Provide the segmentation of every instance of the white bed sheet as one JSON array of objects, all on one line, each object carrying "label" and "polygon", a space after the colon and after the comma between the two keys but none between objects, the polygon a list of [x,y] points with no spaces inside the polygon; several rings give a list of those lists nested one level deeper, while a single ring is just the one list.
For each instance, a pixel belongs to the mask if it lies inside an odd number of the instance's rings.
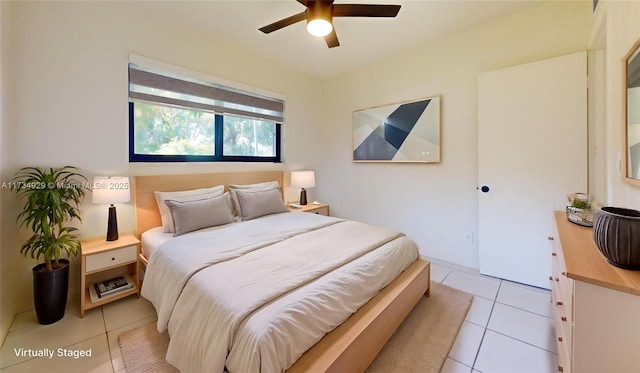
[{"label": "white bed sheet", "polygon": [[141,241],[142,253],[148,260],[159,247],[164,243],[170,240],[174,237],[172,233],[163,232],[163,226],[159,226],[148,230],[142,233],[141,237]]},{"label": "white bed sheet", "polygon": [[[208,371],[222,372],[225,366],[232,372],[276,372],[285,370],[304,352],[331,330],[341,323],[418,258],[418,250],[413,242],[397,232],[364,224],[310,214],[286,213],[263,219],[257,227],[273,227],[266,236],[277,237],[264,246],[248,240],[250,250],[231,250],[218,265],[198,267],[189,273],[190,281],[183,283],[170,311],[171,317],[162,321],[159,313],[158,329],[162,330],[167,322],[171,339],[166,359],[184,372]],[[295,233],[289,227],[285,236],[274,229],[291,223],[292,218],[298,224]],[[159,277],[173,285],[182,281],[171,278],[172,274],[166,273]],[[184,245],[180,248],[167,244],[158,252],[184,250]],[[244,226],[235,226],[236,233],[243,232],[251,237],[251,231],[243,231]],[[196,239],[196,247],[200,248],[202,239]],[[226,239],[214,239],[217,246]]]}]

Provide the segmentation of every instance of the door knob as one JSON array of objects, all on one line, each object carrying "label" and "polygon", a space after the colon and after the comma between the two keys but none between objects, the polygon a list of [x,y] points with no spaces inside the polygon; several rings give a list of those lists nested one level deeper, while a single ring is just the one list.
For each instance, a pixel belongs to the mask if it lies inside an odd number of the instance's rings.
[{"label": "door knob", "polygon": [[484,185],[479,189],[484,193],[485,193],[489,192],[490,188],[488,186]]}]

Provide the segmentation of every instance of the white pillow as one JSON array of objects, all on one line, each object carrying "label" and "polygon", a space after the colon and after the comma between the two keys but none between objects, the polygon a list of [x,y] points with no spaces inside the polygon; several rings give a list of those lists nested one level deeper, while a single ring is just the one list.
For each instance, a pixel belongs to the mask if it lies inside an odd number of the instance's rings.
[{"label": "white pillow", "polygon": [[227,196],[223,195],[216,197],[184,202],[170,200],[164,201],[171,212],[174,223],[174,237],[182,234],[205,228],[217,226],[231,223],[235,221],[230,209]]},{"label": "white pillow", "polygon": [[214,197],[222,195],[224,192],[224,185],[219,185],[210,188],[206,188],[183,191],[169,192],[162,192],[158,191],[154,192],[157,203],[161,216],[162,224],[164,233],[174,233],[174,224],[171,212],[165,202],[167,200],[171,200],[183,202],[198,200],[203,199],[203,196]]},{"label": "white pillow", "polygon": [[271,188],[270,190],[240,189],[236,191],[239,209],[238,209],[240,217],[243,221],[253,219],[261,216],[289,211],[284,204],[280,190]]},{"label": "white pillow", "polygon": [[233,205],[233,211],[234,215],[240,216],[240,212],[238,200],[236,193],[237,190],[241,190],[245,191],[249,190],[258,191],[264,191],[274,189],[279,189],[280,187],[278,181],[268,181],[270,182],[255,183],[257,184],[235,185],[233,184],[228,187],[231,194],[231,198]]}]

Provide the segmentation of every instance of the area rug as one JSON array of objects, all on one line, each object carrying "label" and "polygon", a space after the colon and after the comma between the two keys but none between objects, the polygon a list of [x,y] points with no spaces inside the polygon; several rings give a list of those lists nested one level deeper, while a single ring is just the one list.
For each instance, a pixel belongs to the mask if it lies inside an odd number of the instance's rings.
[{"label": "area rug", "polygon": [[[423,297],[383,348],[366,372],[371,373],[436,373],[440,372],[473,299],[471,295],[432,281],[431,286],[431,294],[429,298]],[[126,332],[118,336],[123,360],[128,373],[174,373],[179,371],[166,361],[165,356],[169,341],[167,333],[157,333],[155,322]]]}]

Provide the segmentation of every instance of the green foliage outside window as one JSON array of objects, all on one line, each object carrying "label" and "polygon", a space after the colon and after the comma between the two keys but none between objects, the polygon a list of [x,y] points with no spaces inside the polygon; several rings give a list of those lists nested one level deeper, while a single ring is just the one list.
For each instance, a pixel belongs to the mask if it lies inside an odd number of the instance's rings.
[{"label": "green foliage outside window", "polygon": [[[259,157],[276,157],[276,123],[259,119],[217,114],[202,111],[185,109],[154,104],[135,102],[133,113],[134,152],[141,155],[194,156]],[[216,155],[216,118],[221,128],[217,133],[222,135],[221,148]]]},{"label": "green foliage outside window", "polygon": [[223,151],[224,155],[243,156],[275,156],[275,123],[262,120],[224,115],[224,142]]},{"label": "green foliage outside window", "polygon": [[172,155],[189,154],[187,155],[214,155],[215,125],[215,114],[199,111],[143,103],[137,102],[135,106],[135,154]]}]

